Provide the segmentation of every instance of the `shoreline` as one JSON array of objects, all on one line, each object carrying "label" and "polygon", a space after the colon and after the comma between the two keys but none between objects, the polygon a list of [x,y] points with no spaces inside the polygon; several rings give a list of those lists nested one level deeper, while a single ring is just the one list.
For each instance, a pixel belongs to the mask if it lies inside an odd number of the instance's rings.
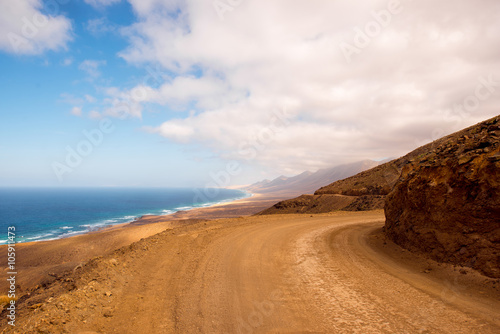
[{"label": "shoreline", "polygon": [[[180,218],[168,219],[170,217],[180,213],[189,212],[193,210],[206,209],[212,208],[212,207],[236,204],[238,201],[253,198],[256,194],[240,189],[236,189],[242,192],[244,197],[233,199],[229,199],[213,203],[208,202],[197,207],[193,205],[179,208],[187,208],[184,210],[174,210],[178,208],[170,210],[162,210],[165,211],[173,211],[165,214],[147,214],[136,216],[131,220],[114,223],[116,224],[103,225],[99,223],[94,224],[94,229],[89,223],[90,229],[83,231],[78,231],[68,232],[69,236],[63,234],[56,237],[51,237],[46,239],[42,238],[36,240],[22,241],[16,241],[15,245],[23,245],[67,239],[85,235],[107,231],[118,228],[122,228],[128,225],[137,223],[138,222],[142,222],[152,218],[156,220],[176,220]],[[0,247],[8,245],[7,242],[0,244]],[[50,232],[39,232],[45,234]],[[119,220],[123,218],[115,218]],[[230,189],[228,188],[220,188],[223,189]],[[154,223],[153,221],[148,223]],[[124,217],[130,216],[128,215]]]},{"label": "shoreline", "polygon": [[[16,269],[23,274],[18,276],[19,291],[22,295],[37,286],[42,286],[54,281],[59,277],[93,259],[108,255],[121,248],[126,247],[141,240],[165,231],[222,218],[231,218],[248,216],[261,211],[277,202],[280,198],[259,194],[251,196],[216,204],[209,207],[194,208],[188,211],[181,211],[171,214],[159,216],[150,215],[141,217],[133,221],[109,226],[85,233],[52,240],[34,241],[16,243]],[[0,257],[0,267],[7,268],[7,257]],[[6,291],[7,281],[3,279],[0,283],[0,291]],[[6,252],[8,245],[4,244],[0,246],[0,252]]]}]

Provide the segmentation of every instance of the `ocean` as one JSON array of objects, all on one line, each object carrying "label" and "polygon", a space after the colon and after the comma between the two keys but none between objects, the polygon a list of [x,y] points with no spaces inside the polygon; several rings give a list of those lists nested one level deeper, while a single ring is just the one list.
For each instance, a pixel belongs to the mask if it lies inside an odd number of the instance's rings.
[{"label": "ocean", "polygon": [[[85,233],[109,226],[129,222],[143,215],[164,215],[200,207],[205,207],[250,196],[246,192],[230,189],[212,189],[208,192],[204,189],[188,188],[0,188],[0,244],[7,243],[8,226],[14,226],[16,233],[16,242],[25,242],[57,239]],[[210,193],[210,197],[197,195],[203,192]]]}]

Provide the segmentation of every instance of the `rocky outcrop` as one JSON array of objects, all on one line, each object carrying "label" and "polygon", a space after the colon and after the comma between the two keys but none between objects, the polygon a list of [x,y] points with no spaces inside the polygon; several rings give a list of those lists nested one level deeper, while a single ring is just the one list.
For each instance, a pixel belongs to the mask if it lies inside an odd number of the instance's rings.
[{"label": "rocky outcrop", "polygon": [[385,196],[381,195],[365,195],[361,196],[357,196],[354,201],[347,206],[341,209],[343,211],[366,211],[380,209],[384,208],[385,200]]},{"label": "rocky outcrop", "polygon": [[260,215],[277,214],[322,213],[326,213],[334,211],[366,211],[370,210],[383,209],[384,207],[385,196],[377,195],[350,196],[334,194],[326,194],[322,195],[302,195],[296,198],[286,200],[279,202],[271,207],[259,213]]},{"label": "rocky outcrop", "polygon": [[341,210],[354,202],[356,198],[351,196],[335,195],[301,195],[300,197],[282,201],[259,213],[259,215],[280,214],[319,213],[325,213],[337,210]]},{"label": "rocky outcrop", "polygon": [[406,162],[393,189],[387,196],[385,207],[386,220],[385,231],[389,238],[404,248],[426,254],[436,260],[471,267],[491,277],[500,277],[500,117],[497,117],[441,139],[431,145],[426,145],[427,149]]},{"label": "rocky outcrop", "polygon": [[402,167],[407,161],[401,157],[400,159],[394,160],[347,178],[333,183],[316,190],[315,195],[332,194],[336,194],[350,196],[381,195],[386,195],[391,191],[392,187],[398,178]]}]

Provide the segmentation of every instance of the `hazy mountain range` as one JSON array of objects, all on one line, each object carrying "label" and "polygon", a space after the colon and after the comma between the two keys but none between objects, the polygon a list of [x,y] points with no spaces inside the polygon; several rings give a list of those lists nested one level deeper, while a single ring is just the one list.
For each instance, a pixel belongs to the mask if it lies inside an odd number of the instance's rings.
[{"label": "hazy mountain range", "polygon": [[302,194],[312,194],[318,189],[328,184],[354,175],[361,172],[372,168],[386,162],[386,160],[382,161],[365,160],[337,166],[331,168],[321,169],[315,172],[307,171],[292,177],[281,176],[273,180],[264,180],[243,188],[251,192],[265,194],[277,194],[275,195],[285,194],[289,196],[294,196]]}]

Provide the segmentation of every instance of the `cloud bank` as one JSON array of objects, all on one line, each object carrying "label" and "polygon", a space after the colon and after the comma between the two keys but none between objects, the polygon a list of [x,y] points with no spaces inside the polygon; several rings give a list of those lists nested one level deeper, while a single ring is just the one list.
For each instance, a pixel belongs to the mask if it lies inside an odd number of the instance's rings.
[{"label": "cloud bank", "polygon": [[[500,37],[500,2],[495,0],[393,1],[370,0],[361,2],[341,1],[193,1],[130,1],[139,21],[123,31],[129,41],[129,47],[120,54],[129,63],[162,69],[155,84],[142,83],[130,91],[114,92],[114,98],[133,100],[131,113],[138,118],[150,103],[185,112],[149,130],[176,142],[200,144],[227,159],[249,160],[282,172],[290,173],[368,158],[381,158],[400,155],[422,144],[497,114],[500,96]],[[279,127],[273,126],[280,111],[288,118]]]}]

